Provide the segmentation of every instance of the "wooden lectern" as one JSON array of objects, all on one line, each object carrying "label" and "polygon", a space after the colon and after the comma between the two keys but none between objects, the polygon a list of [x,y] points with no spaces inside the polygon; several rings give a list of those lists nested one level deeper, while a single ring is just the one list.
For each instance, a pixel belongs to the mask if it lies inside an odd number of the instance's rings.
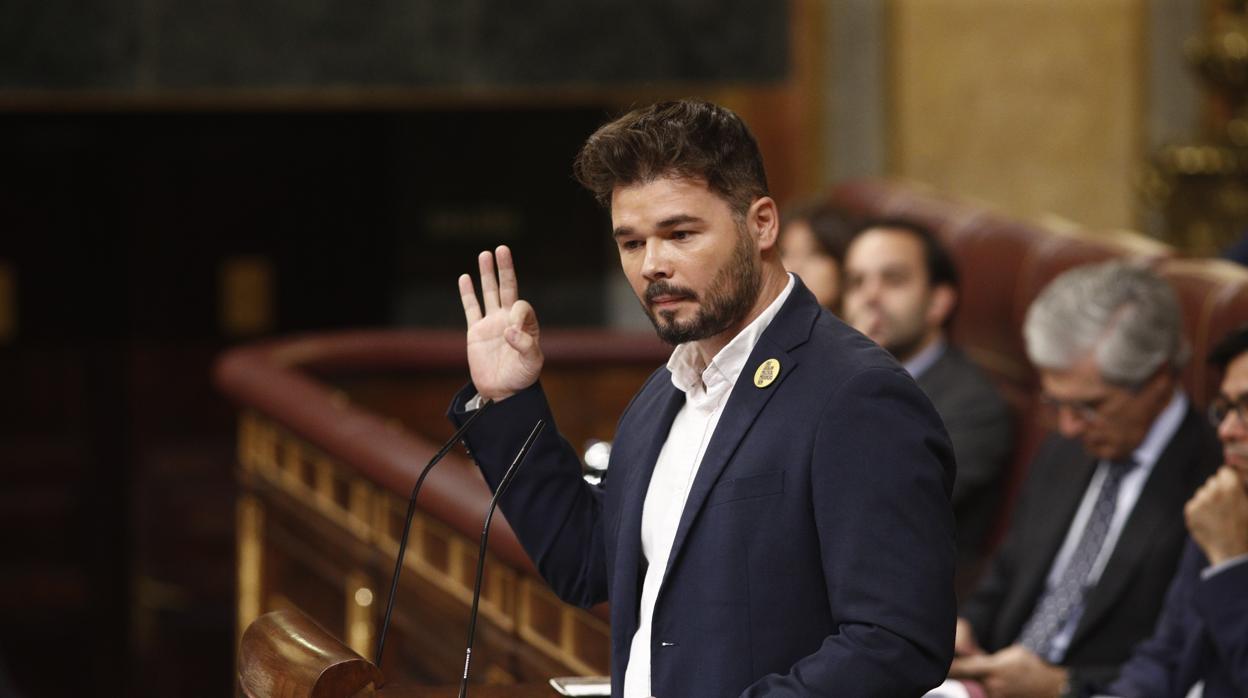
[{"label": "wooden lectern", "polygon": [[[383,698],[455,698],[458,688],[387,686],[378,667],[351,650],[304,614],[293,610],[282,610],[268,613],[256,619],[245,631],[240,642],[238,662],[239,689],[246,698],[362,698],[368,696]],[[539,685],[491,686],[473,685],[469,695],[478,698],[546,698],[557,695],[550,687]]]}]

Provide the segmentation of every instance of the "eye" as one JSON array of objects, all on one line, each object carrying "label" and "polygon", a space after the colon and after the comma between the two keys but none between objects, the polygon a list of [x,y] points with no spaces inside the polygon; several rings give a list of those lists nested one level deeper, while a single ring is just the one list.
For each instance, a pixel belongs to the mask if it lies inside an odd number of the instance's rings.
[{"label": "eye", "polygon": [[621,249],[627,251],[633,251],[639,249],[642,244],[640,240],[630,239],[621,241],[620,244]]},{"label": "eye", "polygon": [[893,270],[885,273],[883,276],[885,283],[891,286],[904,286],[908,279],[908,275],[903,271]]},{"label": "eye", "polygon": [[677,240],[681,240],[688,239],[691,235],[690,231],[680,230],[675,230],[671,235],[672,239]]}]

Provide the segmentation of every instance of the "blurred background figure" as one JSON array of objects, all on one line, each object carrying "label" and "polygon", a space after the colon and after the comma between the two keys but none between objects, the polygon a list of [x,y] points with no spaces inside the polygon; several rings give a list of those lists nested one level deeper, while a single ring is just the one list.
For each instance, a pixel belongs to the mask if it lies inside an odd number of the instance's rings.
[{"label": "blurred background figure", "polygon": [[954,446],[958,469],[953,492],[959,553],[958,588],[960,596],[970,588],[987,552],[994,517],[1000,508],[1005,483],[1004,470],[1013,446],[1011,416],[1007,404],[985,372],[949,341],[946,332],[957,310],[959,289],[957,268],[949,253],[932,231],[912,221],[880,221],[866,224],[848,245],[845,256],[844,317],[849,323],[888,350],[915,379],[940,413]]},{"label": "blurred background figure", "polygon": [[842,290],[841,277],[846,247],[853,232],[853,222],[847,213],[823,198],[800,201],[781,212],[782,231],[779,243],[782,261],[786,269],[798,275],[815,296],[820,305],[839,315],[841,311]]},{"label": "blurred background figure", "polygon": [[1113,685],[1102,693],[1125,698],[1149,698],[1153,696],[1199,696],[1203,698],[1243,698],[1248,695],[1248,665],[1243,660],[1248,642],[1248,419],[1248,327],[1242,327],[1225,337],[1209,356],[1209,363],[1223,373],[1220,391],[1209,412],[1223,446],[1223,465],[1185,505],[1185,516],[1190,537],[1153,636],[1137,647]]},{"label": "blurred background figure", "polygon": [[1119,261],[1078,267],[1059,275],[1028,308],[1024,328],[1028,355],[1040,374],[1042,400],[1053,411],[1057,430],[1038,449],[1003,543],[971,597],[961,607],[952,677],[981,681],[991,694],[1039,698],[1070,694],[1088,683],[1112,680],[1137,643],[1150,634],[1184,545],[1183,505],[1221,460],[1220,446],[1207,418],[1193,407],[1179,379],[1189,354],[1177,295],[1166,281],[1142,267]]}]

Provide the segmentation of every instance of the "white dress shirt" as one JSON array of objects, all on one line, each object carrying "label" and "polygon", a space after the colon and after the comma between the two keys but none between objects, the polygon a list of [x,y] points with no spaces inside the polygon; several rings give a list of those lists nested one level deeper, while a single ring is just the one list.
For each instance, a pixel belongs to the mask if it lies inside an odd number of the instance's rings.
[{"label": "white dress shirt", "polygon": [[[1136,466],[1123,477],[1119,490],[1113,517],[1105,539],[1091,570],[1087,582],[1089,586],[1095,585],[1114,550],[1117,541],[1161,453],[1178,430],[1186,413],[1189,402],[1184,392],[1179,388],[1168,404],[1153,422],[1145,438],[1132,454]],[[1052,588],[1059,582],[1072,557],[1089,519],[1096,499],[1110,466],[1108,461],[1100,461],[1047,577],[1045,590]],[[1063,657],[1079,621],[1078,614],[1073,614],[1053,641],[1053,656]]]},{"label": "white dress shirt", "polygon": [[676,533],[690,489],[728,398],[759,338],[790,294],[795,284],[791,274],[786,287],[772,303],[705,365],[695,343],[678,345],[667,362],[673,385],[685,394],[685,402],[675,417],[655,466],[643,505],[641,529],[642,552],[648,564],[642,587],[639,607],[638,628],[632,640],[624,681],[623,698],[649,698],[650,691],[652,617]]}]

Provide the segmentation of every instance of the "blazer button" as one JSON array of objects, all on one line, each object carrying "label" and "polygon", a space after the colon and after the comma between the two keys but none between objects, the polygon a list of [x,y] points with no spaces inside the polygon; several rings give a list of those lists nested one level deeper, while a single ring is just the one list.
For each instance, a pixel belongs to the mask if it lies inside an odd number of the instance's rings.
[{"label": "blazer button", "polygon": [[677,643],[664,641],[659,641],[659,648],[665,648],[678,646]]}]

